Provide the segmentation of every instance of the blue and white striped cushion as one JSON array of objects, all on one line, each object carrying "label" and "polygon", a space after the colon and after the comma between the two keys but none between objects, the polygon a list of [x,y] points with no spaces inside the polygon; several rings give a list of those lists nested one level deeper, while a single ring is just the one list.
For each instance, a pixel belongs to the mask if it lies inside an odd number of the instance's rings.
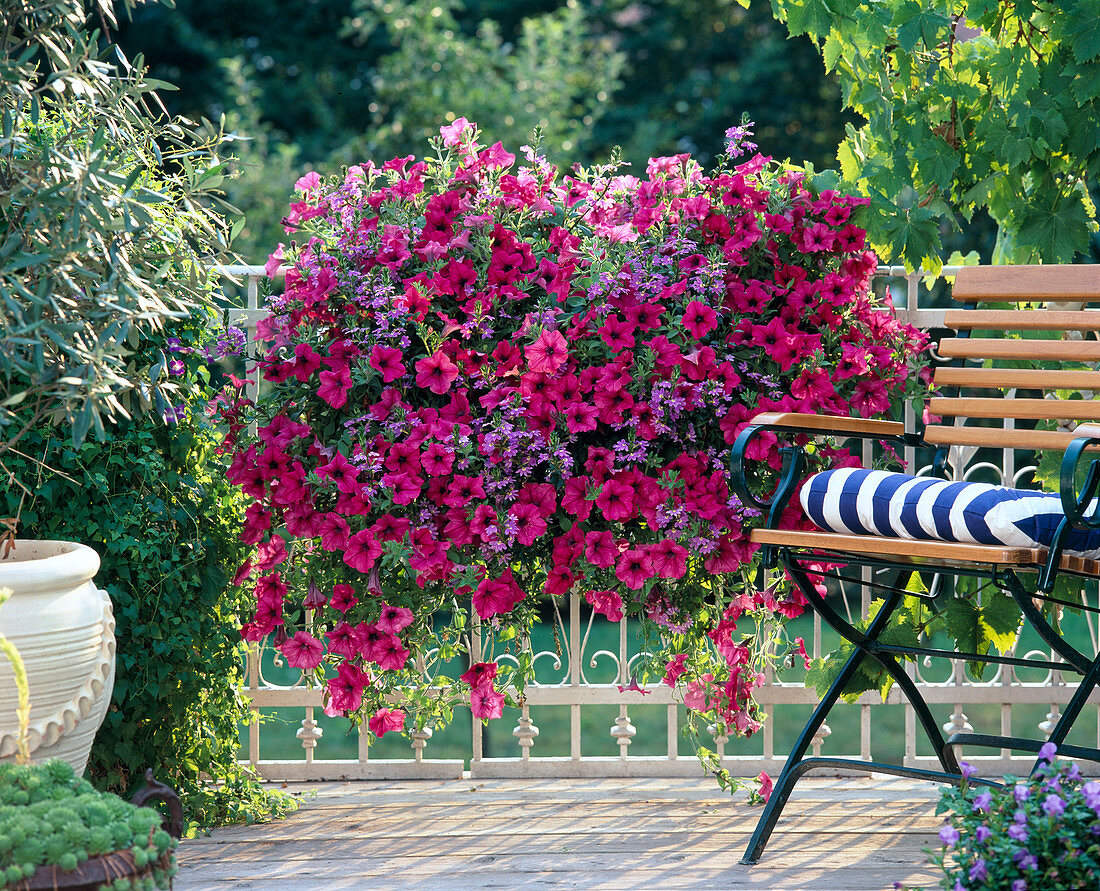
[{"label": "blue and white striped cushion", "polygon": [[[1020,547],[1048,547],[1063,515],[1059,495],[972,482],[954,482],[882,471],[845,468],[815,474],[804,484],[799,497],[808,518],[823,530],[840,533]],[[1067,538],[1064,551],[1088,558],[1100,558],[1100,531],[1073,530]]]}]

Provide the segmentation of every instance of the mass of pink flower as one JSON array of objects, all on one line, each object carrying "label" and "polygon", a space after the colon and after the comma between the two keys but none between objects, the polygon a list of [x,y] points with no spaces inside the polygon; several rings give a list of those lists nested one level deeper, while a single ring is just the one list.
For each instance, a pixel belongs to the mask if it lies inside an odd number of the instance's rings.
[{"label": "mass of pink flower", "polygon": [[[338,181],[304,176],[284,225],[295,241],[272,256],[286,262],[285,293],[271,299],[257,361],[267,394],[254,406],[238,391],[226,403],[232,478],[251,498],[242,535],[257,551],[238,577],[254,587],[257,610],[242,632],[249,641],[273,635],[292,664],[314,667],[325,653],[330,714],[367,707],[381,733],[399,726],[398,711],[379,713],[432,634],[433,614],[458,600],[491,630],[537,612],[539,598],[567,596],[572,589],[604,616],[641,615],[674,634],[693,626],[711,641],[724,664],[720,676],[692,677],[673,653],[665,681],[684,684],[692,705],[721,711],[730,727],[752,732],[751,691],[760,682],[734,632],[741,614],[764,608],[795,616],[802,605],[790,595],[747,588],[742,571],[754,561],[747,530],[760,519],[730,492],[727,464],[730,444],[757,411],[783,411],[865,416],[882,414],[905,385],[908,359],[923,345],[868,289],[877,262],[851,218],[863,199],[811,188],[804,176],[759,156],[708,175],[687,155],[652,159],[644,176],[558,171],[529,148],[522,162],[498,144],[484,147],[463,119],[443,129],[440,161],[405,158],[353,167]],[[493,670],[463,680],[475,717],[498,717],[503,703]],[[762,435],[750,448],[749,459],[777,468],[776,439]]]}]

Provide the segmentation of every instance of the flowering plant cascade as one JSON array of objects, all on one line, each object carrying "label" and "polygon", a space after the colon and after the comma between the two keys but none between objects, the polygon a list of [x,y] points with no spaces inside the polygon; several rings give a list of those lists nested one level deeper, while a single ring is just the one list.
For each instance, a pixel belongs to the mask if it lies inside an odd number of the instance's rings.
[{"label": "flowering plant cascade", "polygon": [[[528,146],[521,163],[500,144],[483,146],[476,128],[461,118],[442,128],[433,157],[351,167],[341,179],[304,175],[284,225],[298,240],[271,255],[269,273],[287,263],[286,286],[258,331],[265,395],[255,406],[237,390],[225,397],[231,479],[253,498],[242,537],[257,549],[237,581],[254,585],[257,607],[242,633],[253,642],[271,635],[288,661],[326,684],[329,714],[358,713],[377,734],[404,727],[409,711],[419,726],[445,720],[455,704],[468,701],[476,718],[499,717],[506,700],[533,677],[526,641],[541,601],[578,590],[593,610],[613,621],[634,614],[654,630],[648,673],[682,689],[688,706],[746,734],[758,728],[751,696],[767,649],[759,637],[735,638],[737,622],[744,613],[796,615],[803,605],[779,587],[757,592],[748,582],[754,551],[746,532],[756,518],[727,488],[725,453],[757,410],[882,414],[914,382],[908,366],[924,342],[869,293],[876,262],[852,216],[863,200],[812,187],[809,175],[757,155],[736,166],[747,128],[732,129],[730,157],[709,176],[688,155],[651,159],[644,178],[621,174],[614,165],[562,175]],[[774,438],[760,437],[751,455],[768,476],[780,463]],[[447,663],[461,656],[467,669],[458,679],[447,676]],[[817,453],[824,462],[847,454],[825,448]]]}]

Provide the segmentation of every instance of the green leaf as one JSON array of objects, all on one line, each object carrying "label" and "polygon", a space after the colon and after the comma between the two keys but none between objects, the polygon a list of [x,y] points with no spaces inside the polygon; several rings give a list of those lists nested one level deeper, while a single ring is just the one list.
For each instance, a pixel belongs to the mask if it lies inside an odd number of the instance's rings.
[{"label": "green leaf", "polygon": [[1085,63],[1100,57],[1100,0],[1080,0],[1072,14],[1067,13],[1063,33],[1069,40],[1075,60],[1079,63]]},{"label": "green leaf", "polygon": [[906,9],[895,16],[894,24],[897,28],[898,42],[904,51],[909,53],[914,50],[918,41],[922,41],[927,49],[935,49],[945,36],[940,33],[950,26],[950,19],[939,11],[923,8],[922,3],[912,2],[906,5]]},{"label": "green leaf", "polygon": [[989,637],[995,647],[1002,653],[1010,649],[1013,644],[1022,621],[1022,614],[1016,602],[1008,595],[998,590],[993,590],[986,599],[981,608],[981,621],[985,635]]},{"label": "green leaf", "polygon": [[1036,196],[1034,200],[1023,209],[1017,230],[1019,241],[1033,247],[1044,262],[1053,263],[1070,263],[1078,251],[1087,251],[1090,237],[1090,217],[1079,194],[1074,191],[1067,195],[1056,193]]},{"label": "green leaf", "polygon": [[936,186],[943,190],[947,190],[960,163],[959,154],[941,136],[933,135],[914,146],[913,157],[920,178],[929,186]]},{"label": "green leaf", "polygon": [[797,5],[787,4],[786,8],[788,28],[793,37],[805,33],[815,39],[828,34],[834,20],[834,14],[826,0],[805,0]]}]

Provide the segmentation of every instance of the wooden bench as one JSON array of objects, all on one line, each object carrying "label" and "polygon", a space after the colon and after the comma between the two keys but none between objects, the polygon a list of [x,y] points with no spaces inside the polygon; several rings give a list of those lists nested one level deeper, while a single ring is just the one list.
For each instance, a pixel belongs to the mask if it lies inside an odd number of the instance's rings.
[{"label": "wooden bench", "polygon": [[[1037,752],[1046,740],[962,732],[945,738],[902,659],[933,657],[1018,666],[1043,666],[1081,675],[1081,682],[1048,738],[1062,754],[1100,761],[1100,750],[1064,744],[1065,739],[1100,677],[1100,656],[1082,653],[1061,635],[1050,618],[1054,581],[1064,577],[1100,578],[1100,562],[1062,553],[1065,536],[1074,529],[1100,529],[1099,510],[1089,510],[1100,482],[1100,464],[1091,454],[1100,444],[1100,403],[1089,391],[1100,393],[1100,310],[1088,306],[1100,302],[1100,266],[969,267],[958,273],[951,296],[965,307],[948,309],[944,323],[958,334],[941,340],[937,352],[953,363],[936,369],[930,411],[943,419],[916,433],[895,422],[798,414],[769,414],[757,416],[734,444],[730,467],[741,497],[769,513],[767,527],[752,532],[768,569],[780,563],[822,619],[853,645],[853,652],[796,740],[741,862],[757,862],[798,778],[813,768],[858,770],[952,783],[961,780],[956,748],[963,745]],[[784,468],[775,491],[767,500],[751,494],[743,455],[751,439],[766,430],[799,443],[822,435],[887,441],[899,447],[935,446],[935,467],[942,475],[951,468],[953,449],[983,447],[1023,451],[1028,460],[1036,449],[1062,451],[1061,504],[1064,515],[1050,547],[1020,547],[778,529],[775,522],[797,487],[804,462],[798,444],[784,450]],[[1057,656],[1056,661],[1017,658],[1013,653],[962,653],[931,648],[886,646],[878,639],[907,594],[905,585],[915,571],[927,568],[940,579],[970,575],[1011,595],[1023,617]],[[903,691],[934,750],[939,771],[852,759],[807,756],[812,741],[862,662],[875,659]],[[886,570],[892,581],[876,584],[874,594],[884,604],[863,632],[822,597],[813,581],[824,557],[830,565],[858,568],[857,578],[868,579],[868,570]],[[943,584],[923,595],[931,600],[955,596],[952,584]],[[1065,391],[1084,392],[1085,398],[1065,398]]]}]

